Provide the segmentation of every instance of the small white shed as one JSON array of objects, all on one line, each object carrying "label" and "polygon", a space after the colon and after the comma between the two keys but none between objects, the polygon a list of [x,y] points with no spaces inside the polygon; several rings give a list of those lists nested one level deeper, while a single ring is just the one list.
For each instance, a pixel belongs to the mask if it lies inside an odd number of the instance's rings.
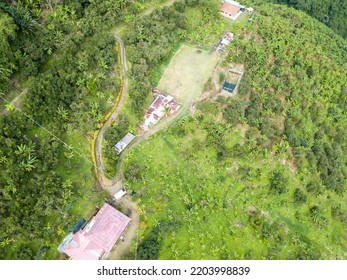
[{"label": "small white shed", "polygon": [[114,199],[117,200],[121,199],[126,193],[126,191],[127,190],[123,189],[121,190],[114,195]]},{"label": "small white shed", "polygon": [[253,13],[254,9],[255,8],[250,7],[245,9],[250,13]]}]

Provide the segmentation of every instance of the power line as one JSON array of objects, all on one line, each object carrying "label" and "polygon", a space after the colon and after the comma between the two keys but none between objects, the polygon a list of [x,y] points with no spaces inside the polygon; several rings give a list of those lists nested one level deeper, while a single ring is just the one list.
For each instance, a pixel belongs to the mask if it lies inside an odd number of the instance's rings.
[{"label": "power line", "polygon": [[75,153],[84,159],[88,162],[93,165],[93,162],[76,149],[68,144],[60,138],[43,126],[32,118],[17,107],[11,104],[12,103],[2,96],[0,96],[1,99],[10,105],[23,115],[29,119],[36,124],[36,125],[40,127],[45,131],[52,136],[57,140],[60,142],[70,150],[74,151]]}]

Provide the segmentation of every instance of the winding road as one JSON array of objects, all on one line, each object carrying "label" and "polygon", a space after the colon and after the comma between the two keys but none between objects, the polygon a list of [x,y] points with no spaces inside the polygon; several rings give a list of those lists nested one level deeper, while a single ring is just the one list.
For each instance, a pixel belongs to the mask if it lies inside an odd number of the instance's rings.
[{"label": "winding road", "polygon": [[[102,149],[102,143],[105,132],[116,119],[125,101],[129,83],[127,74],[128,70],[125,46],[118,34],[122,31],[125,26],[120,26],[112,31],[112,34],[119,45],[119,50],[121,67],[122,85],[119,98],[116,102],[115,106],[109,117],[100,128],[96,137],[94,146],[95,164],[95,168],[98,182],[101,188],[107,191],[112,196],[123,188],[124,184],[123,183],[123,161],[128,152],[143,141],[147,139],[152,135],[161,130],[166,128],[168,124],[172,123],[183,116],[190,108],[188,104],[184,104],[179,113],[165,118],[161,122],[150,129],[139,134],[131,144],[122,153],[119,158],[117,168],[117,175],[112,179],[107,178],[104,171]],[[140,210],[135,202],[132,201],[130,197],[126,196],[115,203],[131,218],[132,222],[125,233],[123,242],[119,242],[113,251],[103,257],[105,259],[121,259],[129,250],[132,240],[137,240],[137,229],[139,228],[140,216]],[[160,5],[163,6],[169,6],[175,1],[169,0]],[[151,8],[142,14],[145,15],[152,11],[154,7]]]},{"label": "winding road", "polygon": [[[120,37],[114,31],[113,36],[119,45],[120,61],[122,69],[121,72],[123,82],[118,101],[114,110],[100,128],[95,140],[95,144],[94,149],[96,169],[98,173],[97,177],[100,187],[107,191],[112,196],[123,188],[124,184],[123,183],[123,165],[124,159],[128,152],[143,141],[147,139],[152,135],[165,128],[170,124],[184,116],[192,104],[182,104],[182,107],[179,113],[167,117],[147,131],[140,133],[128,147],[122,153],[119,158],[117,168],[117,174],[114,179],[107,178],[104,171],[102,151],[102,144],[105,132],[116,119],[125,101],[129,83],[127,75],[128,69],[127,67],[126,52],[124,44]],[[117,205],[131,218],[132,222],[124,235],[125,239],[123,242],[119,242],[113,251],[104,257],[108,259],[119,259],[127,253],[131,245],[132,240],[136,239],[137,230],[139,226],[140,215],[139,214],[139,209],[136,203],[131,200],[131,198],[126,196],[119,201],[117,201]]]},{"label": "winding road", "polygon": [[[114,38],[118,42],[119,46],[121,70],[122,81],[123,81],[119,99],[117,99],[118,103],[111,115],[104,123],[100,129],[96,138],[94,149],[96,164],[97,176],[100,187],[109,192],[112,197],[116,193],[123,188],[123,177],[122,169],[119,167],[116,178],[112,181],[105,176],[102,158],[102,143],[105,131],[109,128],[113,121],[115,121],[125,101],[126,93],[128,90],[128,80],[127,73],[128,69],[127,64],[125,47],[123,42],[120,37],[113,33]],[[136,237],[137,230],[139,225],[139,214],[137,205],[128,197],[124,197],[118,202],[117,200],[117,205],[131,218],[132,222],[124,235],[124,241],[118,243],[114,250],[103,257],[107,259],[119,259],[126,253],[127,253],[131,245],[132,240]]]},{"label": "winding road", "polygon": [[105,189],[112,192],[111,195],[121,189],[121,184],[117,184],[117,180],[110,180],[105,176],[104,171],[102,159],[102,143],[104,136],[104,132],[109,128],[113,121],[115,121],[125,101],[126,93],[128,89],[128,81],[127,72],[128,70],[126,60],[126,53],[124,44],[120,37],[113,33],[114,38],[118,42],[119,46],[120,57],[121,61],[120,61],[122,69],[121,72],[123,82],[119,100],[117,106],[110,116],[103,125],[100,129],[95,142],[95,149],[94,153],[95,153],[99,184]]}]

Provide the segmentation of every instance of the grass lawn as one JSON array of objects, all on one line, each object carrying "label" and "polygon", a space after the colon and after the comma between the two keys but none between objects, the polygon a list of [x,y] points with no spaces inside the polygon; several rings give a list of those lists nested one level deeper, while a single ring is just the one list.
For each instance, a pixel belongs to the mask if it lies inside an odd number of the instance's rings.
[{"label": "grass lawn", "polygon": [[168,66],[158,84],[158,89],[173,96],[182,104],[191,104],[196,99],[197,99],[202,92],[205,84],[211,75],[215,67],[219,57],[215,54],[212,54],[206,51],[189,46],[183,45],[177,52]]}]

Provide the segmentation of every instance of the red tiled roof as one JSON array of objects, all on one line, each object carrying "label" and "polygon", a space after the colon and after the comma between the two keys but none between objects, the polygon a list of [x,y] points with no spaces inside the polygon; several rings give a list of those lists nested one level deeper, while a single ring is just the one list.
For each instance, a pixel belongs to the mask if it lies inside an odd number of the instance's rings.
[{"label": "red tiled roof", "polygon": [[152,114],[154,110],[155,109],[151,107],[151,108],[147,110],[146,114]]},{"label": "red tiled roof", "polygon": [[152,106],[152,107],[156,109],[157,108],[160,106],[163,101],[163,98],[160,96],[158,96],[154,102]]},{"label": "red tiled roof", "polygon": [[229,15],[234,16],[240,11],[240,7],[237,6],[226,2],[220,7],[220,11],[224,13],[229,14]]}]

